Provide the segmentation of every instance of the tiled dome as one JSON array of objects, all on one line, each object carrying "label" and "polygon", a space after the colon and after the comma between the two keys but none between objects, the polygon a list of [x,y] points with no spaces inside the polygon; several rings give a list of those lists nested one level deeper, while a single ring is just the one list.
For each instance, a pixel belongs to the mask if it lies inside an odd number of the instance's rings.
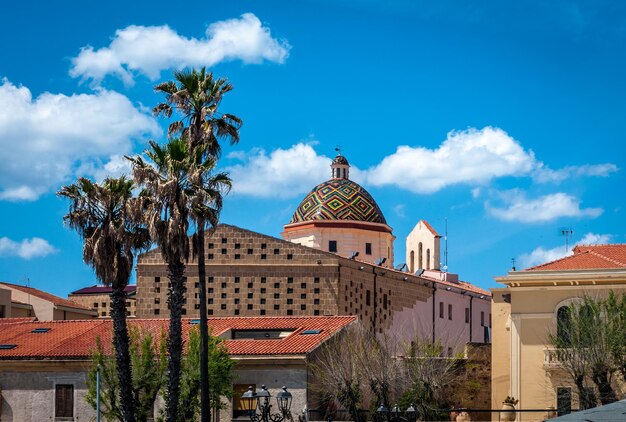
[{"label": "tiled dome", "polygon": [[346,178],[334,178],[315,187],[303,200],[295,212],[289,224],[311,221],[324,220],[348,220],[383,224],[387,224],[382,212],[373,198],[365,189],[358,184]]}]

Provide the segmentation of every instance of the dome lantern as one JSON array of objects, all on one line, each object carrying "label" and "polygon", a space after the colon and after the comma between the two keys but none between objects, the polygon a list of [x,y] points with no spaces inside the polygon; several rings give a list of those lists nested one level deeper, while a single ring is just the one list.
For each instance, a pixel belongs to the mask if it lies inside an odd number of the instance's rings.
[{"label": "dome lantern", "polygon": [[333,160],[331,164],[332,174],[332,179],[349,179],[349,170],[350,166],[347,159],[338,152],[337,156]]}]

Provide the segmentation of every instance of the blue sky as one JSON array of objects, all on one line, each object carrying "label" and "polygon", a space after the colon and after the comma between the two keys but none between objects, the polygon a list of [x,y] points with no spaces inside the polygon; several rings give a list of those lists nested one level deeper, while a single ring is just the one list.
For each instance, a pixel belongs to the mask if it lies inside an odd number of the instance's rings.
[{"label": "blue sky", "polygon": [[53,192],[82,174],[96,179],[126,171],[121,155],[143,151],[148,139],[163,140],[167,121],[152,118],[148,110],[161,99],[152,91],[153,84],[170,78],[173,68],[206,65],[235,86],[221,108],[244,119],[240,145],[225,148],[221,166],[232,174],[235,186],[225,203],[222,221],[277,236],[307,191],[330,176],[328,165],[338,144],[353,166],[353,176],[376,198],[396,236],[396,263],[404,262],[404,239],[419,219],[426,219],[441,233],[449,220],[449,270],[482,287],[495,287],[492,276],[505,274],[515,257],[518,268],[558,257],[565,252],[560,227],[573,228],[573,242],[626,243],[624,134],[626,130],[626,4],[606,1],[486,2],[321,1],[233,1],[182,7],[162,2],[108,2],[90,10],[77,1],[21,5],[13,2],[4,6],[0,35],[0,215],[0,280],[29,284],[63,296],[73,290],[96,282],[90,269],[82,263],[80,238],[61,224],[68,205]]}]

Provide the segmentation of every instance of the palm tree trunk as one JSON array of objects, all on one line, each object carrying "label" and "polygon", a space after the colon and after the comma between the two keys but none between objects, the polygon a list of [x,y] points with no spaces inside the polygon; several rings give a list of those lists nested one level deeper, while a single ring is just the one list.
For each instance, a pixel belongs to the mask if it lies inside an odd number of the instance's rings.
[{"label": "palm tree trunk", "polygon": [[126,293],[123,288],[114,288],[111,294],[111,315],[114,327],[113,334],[113,341],[115,349],[117,369],[120,388],[120,402],[122,414],[125,422],[135,422],[133,405],[134,401],[132,385],[131,368],[131,363],[129,351],[129,338],[126,321],[126,309],[125,305],[126,299]]},{"label": "palm tree trunk", "polygon": [[166,422],[177,422],[180,391],[181,362],[182,350],[182,310],[185,288],[183,277],[185,266],[183,262],[179,260],[172,260],[173,262],[168,263],[168,270],[171,287],[168,298],[170,310],[170,322],[168,344],[168,354],[169,352],[168,367],[167,395],[166,410]]},{"label": "palm tree trunk", "polygon": [[201,422],[210,422],[211,416],[209,393],[208,353],[208,344],[209,340],[208,333],[206,285],[206,272],[204,247],[205,229],[205,220],[199,219],[197,223],[197,246],[196,244],[199,283],[200,313],[200,337],[201,341],[200,348],[200,370],[201,392],[200,398],[201,408]]}]

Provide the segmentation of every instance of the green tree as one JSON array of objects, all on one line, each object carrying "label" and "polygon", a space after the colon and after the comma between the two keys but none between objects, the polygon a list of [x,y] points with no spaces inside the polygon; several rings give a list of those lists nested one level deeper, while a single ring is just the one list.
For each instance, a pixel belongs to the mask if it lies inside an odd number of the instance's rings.
[{"label": "green tree", "polygon": [[144,216],[151,236],[158,245],[163,258],[167,263],[171,287],[168,293],[168,301],[170,312],[170,322],[168,344],[168,374],[166,406],[167,410],[166,421],[171,422],[177,419],[179,401],[182,345],[182,328],[181,323],[185,286],[184,270],[190,254],[190,242],[188,236],[190,213],[193,209],[214,207],[214,192],[229,189],[230,182],[224,173],[214,174],[215,159],[207,155],[205,146],[190,147],[188,143],[180,139],[172,139],[162,147],[150,140],[150,148],[145,153],[147,161],[141,156],[127,157],[132,163],[135,181],[144,188],[142,196],[145,202]]},{"label": "green tree", "polygon": [[626,299],[610,292],[607,298],[594,298],[586,296],[579,301],[560,308],[557,312],[557,330],[548,332],[548,343],[555,348],[557,359],[560,367],[568,376],[577,389],[581,408],[588,408],[596,406],[596,397],[586,381],[590,379],[595,387],[599,401],[603,404],[611,403],[617,400],[618,395],[612,382],[617,374],[624,376],[626,343]]},{"label": "green tree", "polygon": [[[141,332],[138,328],[130,326],[129,330],[130,344],[130,355],[133,369],[131,387],[134,393],[133,407],[135,420],[139,422],[144,422],[153,416],[154,403],[159,392],[164,385],[167,362],[167,340],[163,332],[157,342],[149,332]],[[99,338],[96,338],[96,347],[92,356],[93,365],[88,373],[86,401],[96,410],[97,392],[96,383],[98,366],[100,370],[102,415],[108,420],[123,420],[123,416],[121,411],[119,394],[120,388],[119,381],[116,376],[117,370],[116,362],[108,355]]]},{"label": "green tree", "polygon": [[105,285],[112,287],[111,300],[111,314],[114,326],[113,337],[117,363],[121,412],[125,421],[134,421],[134,413],[133,409],[134,393],[131,387],[131,378],[132,366],[129,354],[129,340],[126,322],[126,295],[125,288],[128,284],[131,274],[135,252],[148,247],[150,241],[147,229],[141,221],[141,201],[133,197],[133,183],[123,176],[119,178],[106,178],[101,185],[80,177],[76,183],[63,187],[57,194],[70,200],[69,212],[63,218],[67,225],[78,232],[84,243],[83,250],[83,260],[94,269],[96,277]]},{"label": "green tree", "polygon": [[[155,87],[156,91],[165,94],[165,102],[159,104],[152,110],[156,115],[161,114],[169,118],[176,109],[181,119],[169,124],[168,135],[173,136],[179,135],[188,142],[190,149],[202,145],[209,156],[218,159],[221,152],[220,139],[229,141],[231,145],[239,141],[239,130],[243,121],[234,115],[219,113],[218,109],[224,95],[233,89],[232,85],[222,78],[216,78],[203,67],[199,70],[194,69],[174,72],[175,80],[162,83]],[[209,392],[209,380],[207,362],[208,346],[207,302],[206,293],[206,269],[204,247],[205,231],[207,223],[211,231],[217,226],[222,203],[222,196],[220,190],[211,190],[208,197],[200,197],[190,212],[197,229],[194,238],[194,250],[197,255],[199,286],[201,345],[200,351],[201,371],[201,401],[202,405],[201,420],[205,422],[210,421]]]},{"label": "green tree", "polygon": [[[198,328],[190,331],[185,354],[182,361],[181,388],[179,402],[179,412],[177,422],[197,421],[201,413],[200,398],[200,333]],[[227,404],[222,402],[223,397],[232,398],[232,386],[233,377],[232,372],[235,363],[229,356],[223,338],[209,336],[209,343],[207,361],[207,365],[212,382],[209,392],[209,406],[217,412]]]}]

